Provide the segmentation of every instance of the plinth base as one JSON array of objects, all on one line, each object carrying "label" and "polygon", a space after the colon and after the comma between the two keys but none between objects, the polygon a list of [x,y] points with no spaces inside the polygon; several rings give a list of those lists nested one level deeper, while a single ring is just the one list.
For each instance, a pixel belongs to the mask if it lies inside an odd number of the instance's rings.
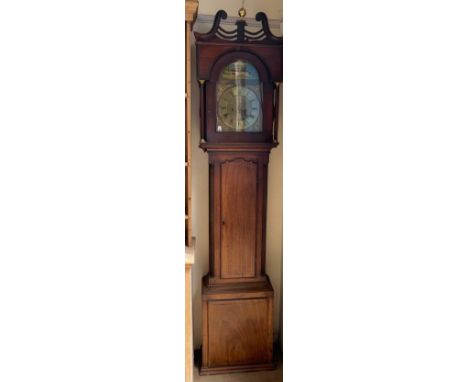
[{"label": "plinth base", "polygon": [[270,364],[246,365],[229,366],[219,367],[200,367],[199,374],[202,376],[207,375],[222,374],[242,372],[266,371],[270,370],[274,370],[276,367],[276,365],[272,363]]},{"label": "plinth base", "polygon": [[200,375],[267,370],[274,369],[273,356],[273,289],[268,277],[263,282],[246,282],[217,285],[209,285],[208,276],[204,276],[203,281],[202,299],[203,303],[203,335],[202,358],[200,370]]}]

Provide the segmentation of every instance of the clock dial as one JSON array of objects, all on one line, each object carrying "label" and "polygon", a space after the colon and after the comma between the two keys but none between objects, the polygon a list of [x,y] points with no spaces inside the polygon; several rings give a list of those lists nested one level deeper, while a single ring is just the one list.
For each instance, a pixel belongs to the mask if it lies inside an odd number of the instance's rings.
[{"label": "clock dial", "polygon": [[257,121],[258,121],[261,109],[261,103],[254,90],[244,86],[233,86],[227,88],[221,95],[218,104],[218,117],[220,122],[231,130],[238,131],[250,131]]},{"label": "clock dial", "polygon": [[262,131],[262,117],[261,84],[255,67],[246,61],[242,60],[238,60],[230,64],[224,68],[217,83],[217,132],[247,132],[249,133]]}]

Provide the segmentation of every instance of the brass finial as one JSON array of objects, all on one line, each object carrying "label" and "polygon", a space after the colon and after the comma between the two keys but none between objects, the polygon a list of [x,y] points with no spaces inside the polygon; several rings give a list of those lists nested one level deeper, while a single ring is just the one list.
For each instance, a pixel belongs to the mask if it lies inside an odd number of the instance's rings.
[{"label": "brass finial", "polygon": [[238,12],[238,15],[242,18],[246,16],[246,12],[247,13],[244,4],[245,6],[245,0],[242,0],[242,3],[240,8]]}]

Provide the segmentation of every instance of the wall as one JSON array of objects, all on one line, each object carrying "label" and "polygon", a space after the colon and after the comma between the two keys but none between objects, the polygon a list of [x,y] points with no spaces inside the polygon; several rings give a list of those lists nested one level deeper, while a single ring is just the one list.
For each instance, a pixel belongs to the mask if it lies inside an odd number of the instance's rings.
[{"label": "wall", "polygon": [[[194,45],[192,47],[192,76],[193,80],[192,87],[192,195],[193,234],[196,238],[196,257],[193,269],[193,306],[194,328],[194,348],[200,348],[202,340],[202,329],[201,320],[202,316],[201,299],[201,279],[208,271],[208,155],[198,147],[200,137],[199,124],[199,97],[195,66],[196,62]],[[266,257],[266,271],[270,278],[275,291],[275,313],[274,318],[275,338],[280,337],[279,333],[281,326],[282,280],[282,162],[283,151],[282,146],[282,109],[280,109],[279,138],[280,145],[271,151],[268,179],[267,232]],[[254,17],[256,12],[262,10],[270,19],[281,19],[282,7],[281,1],[246,1],[247,17]],[[200,0],[199,9],[199,15],[214,14],[221,8],[228,12],[228,16],[236,16],[241,3],[235,4],[231,2],[211,1]],[[195,23],[194,31],[205,32],[210,29],[211,25],[206,23]],[[274,34],[281,35],[281,30],[271,29]]]},{"label": "wall", "polygon": [[[282,19],[283,15],[282,13],[283,5],[281,0],[246,0],[244,3],[244,8],[246,9],[247,13],[246,17],[254,17],[257,12],[261,11],[266,13],[269,19]],[[199,6],[198,13],[204,15],[214,15],[218,10],[222,9],[226,11],[228,15],[236,17],[238,14],[238,10],[241,6],[242,2],[241,0],[234,1],[230,0],[199,0]]]}]

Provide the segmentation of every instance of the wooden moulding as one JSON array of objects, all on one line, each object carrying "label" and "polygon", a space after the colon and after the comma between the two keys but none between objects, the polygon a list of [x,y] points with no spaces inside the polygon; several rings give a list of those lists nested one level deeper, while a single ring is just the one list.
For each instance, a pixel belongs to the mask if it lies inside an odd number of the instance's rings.
[{"label": "wooden moulding", "polygon": [[191,237],[192,239],[192,217],[191,194],[191,182],[192,178],[191,157],[191,78],[190,74],[191,62],[191,26],[189,22],[186,22],[186,41],[185,45],[186,49],[186,60],[185,64],[186,66],[185,71],[186,83],[185,88],[186,92],[185,109],[185,155],[186,193],[185,203],[186,207],[186,245],[191,246],[192,244]]},{"label": "wooden moulding", "polygon": [[186,382],[190,382],[193,381],[193,337],[192,314],[192,266],[194,263],[194,252],[195,244],[191,247],[186,247],[185,250],[185,378]]},{"label": "wooden moulding", "polygon": [[195,21],[197,16],[198,6],[198,0],[185,0],[185,21],[189,22],[193,24]]},{"label": "wooden moulding", "polygon": [[234,142],[224,143],[214,143],[202,142],[199,146],[202,150],[212,152],[217,151],[224,152],[270,152],[272,148],[278,147],[278,142],[270,143],[271,142],[262,143],[264,142],[252,143],[238,143]]},{"label": "wooden moulding", "polygon": [[266,274],[263,279],[258,281],[246,282],[239,283],[239,282],[228,284],[229,283],[217,284],[211,284],[209,275],[205,275],[202,280],[203,287],[202,290],[202,300],[211,299],[226,299],[265,297],[273,296],[274,292],[271,282]]},{"label": "wooden moulding", "polygon": [[259,364],[253,365],[243,365],[229,366],[213,367],[209,368],[201,366],[199,374],[202,376],[209,375],[222,374],[244,372],[264,371],[273,370],[277,367],[275,365],[272,361],[272,363]]}]

